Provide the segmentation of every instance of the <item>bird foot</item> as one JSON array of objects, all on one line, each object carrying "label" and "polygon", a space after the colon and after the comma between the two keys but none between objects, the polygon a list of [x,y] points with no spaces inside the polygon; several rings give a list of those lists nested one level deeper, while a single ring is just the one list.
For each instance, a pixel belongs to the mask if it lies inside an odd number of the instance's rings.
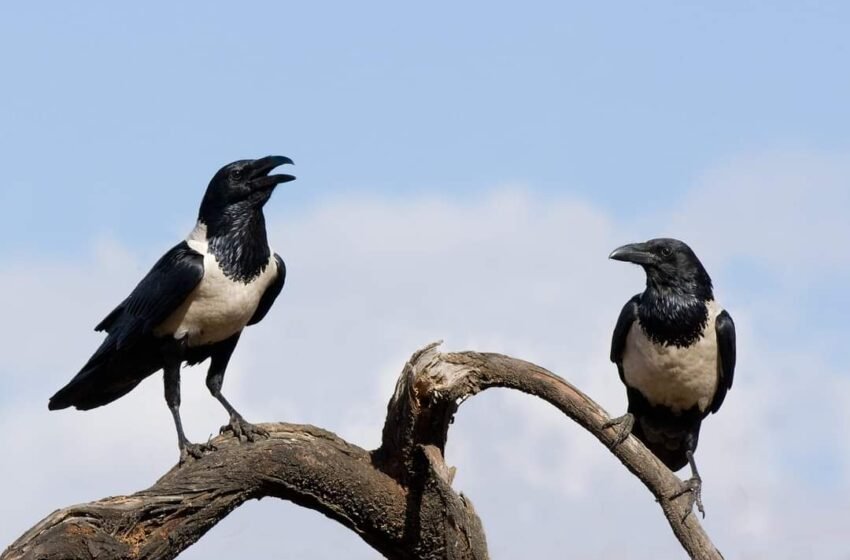
[{"label": "bird foot", "polygon": [[610,419],[603,424],[602,428],[605,429],[612,428],[618,426],[616,438],[609,445],[609,449],[613,449],[625,441],[631,433],[635,422],[634,414],[628,413],[627,414],[614,418]]},{"label": "bird foot", "polygon": [[213,444],[209,442],[201,444],[196,444],[186,441],[180,447],[180,466],[190,459],[200,459],[205,455],[217,449]]},{"label": "bird foot", "polygon": [[700,476],[695,476],[682,483],[682,487],[676,492],[669,497],[670,501],[676,499],[684,495],[688,494],[688,501],[685,513],[682,519],[684,521],[691,512],[695,504],[704,519],[705,512],[701,497],[701,488],[702,482]]},{"label": "bird foot", "polygon": [[269,434],[266,430],[258,426],[252,424],[246,421],[239,414],[231,416],[229,424],[222,426],[219,433],[224,434],[230,431],[234,436],[241,441],[243,437],[249,442],[254,442],[258,439],[263,438],[268,438]]}]

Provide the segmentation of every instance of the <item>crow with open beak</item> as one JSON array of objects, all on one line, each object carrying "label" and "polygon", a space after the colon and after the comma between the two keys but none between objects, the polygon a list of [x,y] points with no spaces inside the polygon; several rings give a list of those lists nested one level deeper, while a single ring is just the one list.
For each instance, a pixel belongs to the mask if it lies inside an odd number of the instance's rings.
[{"label": "crow with open beak", "polygon": [[75,407],[84,411],[105,405],[125,395],[147,377],[162,369],[164,373],[165,398],[176,426],[181,463],[189,457],[198,458],[211,447],[188,442],[180,417],[180,371],[183,363],[194,364],[210,359],[206,383],[213,396],[220,401],[229,414],[229,424],[222,428],[250,441],[265,435],[264,430],[246,422],[221,393],[226,366],[244,328],[263,319],[283,287],[286,273],[283,260],[271,250],[267,240],[263,207],[278,184],[294,180],[292,175],[270,173],[277,166],[294,163],[284,156],[270,156],[259,159],[236,161],[221,168],[211,180],[201,204],[197,224],[186,239],[167,252],[133,290],[95,329],[107,333],[106,339],[74,378],[49,400],[49,410]]}]

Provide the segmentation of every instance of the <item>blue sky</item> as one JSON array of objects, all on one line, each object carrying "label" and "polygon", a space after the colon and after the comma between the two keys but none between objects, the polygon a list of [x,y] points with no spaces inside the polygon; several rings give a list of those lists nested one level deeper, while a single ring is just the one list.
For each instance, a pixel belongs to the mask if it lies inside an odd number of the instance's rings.
[{"label": "blue sky", "polygon": [[[90,329],[121,299],[160,254],[191,230],[203,190],[216,168],[235,159],[280,153],[295,159],[298,181],[280,187],[267,207],[271,241],[288,263],[287,286],[270,316],[242,338],[225,384],[250,420],[314,422],[364,446],[375,445],[394,380],[409,353],[435,339],[446,339],[446,348],[500,351],[540,363],[583,387],[613,413],[626,406],[622,388],[607,358],[609,334],[621,303],[643,286],[640,272],[604,259],[617,244],[663,235],[681,237],[698,251],[739,328],[740,363],[735,385],[719,415],[707,419],[697,456],[704,478],[708,529],[729,558],[838,558],[850,496],[850,445],[832,435],[850,425],[850,376],[846,364],[850,222],[850,82],[847,2],[737,2],[569,3],[565,2],[295,3],[19,3],[0,6],[0,164],[0,239],[0,290],[6,321],[0,325],[5,357],[0,367],[0,445],[18,452],[16,461],[0,464],[0,480],[17,480],[0,506],[0,548],[55,507],[146,487],[176,459],[170,417],[153,378],[116,404],[87,413],[46,413],[46,399],[77,370],[100,340]],[[679,550],[650,496],[596,443],[538,401],[497,392],[466,402],[450,436],[449,462],[459,467],[457,483],[481,512],[495,558],[551,557],[571,545],[585,558],[610,558],[628,550],[639,558],[675,557]],[[356,537],[297,509],[266,501],[241,508],[184,557],[280,556],[277,537],[286,525],[293,559],[373,558]],[[225,419],[196,374],[184,376],[184,418],[191,438],[202,439]],[[620,538],[603,537],[610,523],[627,528]]]},{"label": "blue sky", "polygon": [[[0,57],[6,78],[0,98],[0,152],[4,166],[3,207],[16,209],[2,222],[3,252],[69,251],[97,234],[116,235],[129,244],[166,241],[168,230],[195,210],[197,196],[213,170],[229,160],[269,152],[282,152],[295,159],[301,179],[287,205],[313,204],[337,191],[380,192],[398,196],[440,190],[455,196],[473,195],[498,183],[523,182],[535,190],[576,192],[622,216],[668,209],[702,170],[744,152],[781,148],[846,149],[850,115],[850,73],[845,72],[847,5],[822,1],[814,8],[791,2],[659,2],[600,4],[575,3],[435,2],[417,6],[394,3],[145,3],[141,4],[33,2],[3,6],[0,21]],[[43,219],[54,224],[20,240],[19,227]],[[57,229],[64,233],[61,247],[53,238]]]}]

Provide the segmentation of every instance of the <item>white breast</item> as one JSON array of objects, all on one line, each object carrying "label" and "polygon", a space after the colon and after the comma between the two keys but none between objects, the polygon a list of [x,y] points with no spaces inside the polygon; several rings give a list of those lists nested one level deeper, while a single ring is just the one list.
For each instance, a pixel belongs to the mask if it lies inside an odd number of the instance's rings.
[{"label": "white breast", "polygon": [[242,330],[254,314],[261,298],[270,284],[275,280],[277,273],[276,262],[272,253],[266,266],[261,273],[248,284],[232,280],[223,273],[215,257],[207,251],[205,229],[201,223],[190,235],[187,242],[191,248],[204,255],[204,277],[189,296],[184,304],[179,308],[154,330],[154,334],[160,335],[172,333],[175,338],[188,337],[188,346],[198,346],[222,341]]},{"label": "white breast", "polygon": [[718,359],[715,326],[715,318],[722,310],[713,301],[708,304],[708,321],[701,338],[691,346],[683,348],[658,344],[647,338],[638,320],[633,324],[627,336],[622,365],[626,384],[640,391],[651,404],[664,406],[679,412],[697,405],[702,412],[707,409],[716,391],[718,379]]}]

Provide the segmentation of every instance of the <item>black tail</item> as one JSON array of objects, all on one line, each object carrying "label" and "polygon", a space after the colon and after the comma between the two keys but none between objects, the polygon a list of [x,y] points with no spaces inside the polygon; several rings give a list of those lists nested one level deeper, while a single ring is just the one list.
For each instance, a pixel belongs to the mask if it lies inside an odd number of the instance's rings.
[{"label": "black tail", "polygon": [[81,370],[68,384],[51,397],[48,406],[51,411],[73,406],[81,410],[87,410],[108,404],[128,393],[147,377],[163,367],[156,339],[152,337],[145,337],[119,349],[116,345],[113,337],[109,336]]},{"label": "black tail", "polygon": [[634,427],[632,433],[669,468],[674,472],[688,465],[687,450],[695,451],[698,441],[701,419],[694,420],[686,416],[670,418],[664,418],[654,415],[640,415],[636,414]]}]

